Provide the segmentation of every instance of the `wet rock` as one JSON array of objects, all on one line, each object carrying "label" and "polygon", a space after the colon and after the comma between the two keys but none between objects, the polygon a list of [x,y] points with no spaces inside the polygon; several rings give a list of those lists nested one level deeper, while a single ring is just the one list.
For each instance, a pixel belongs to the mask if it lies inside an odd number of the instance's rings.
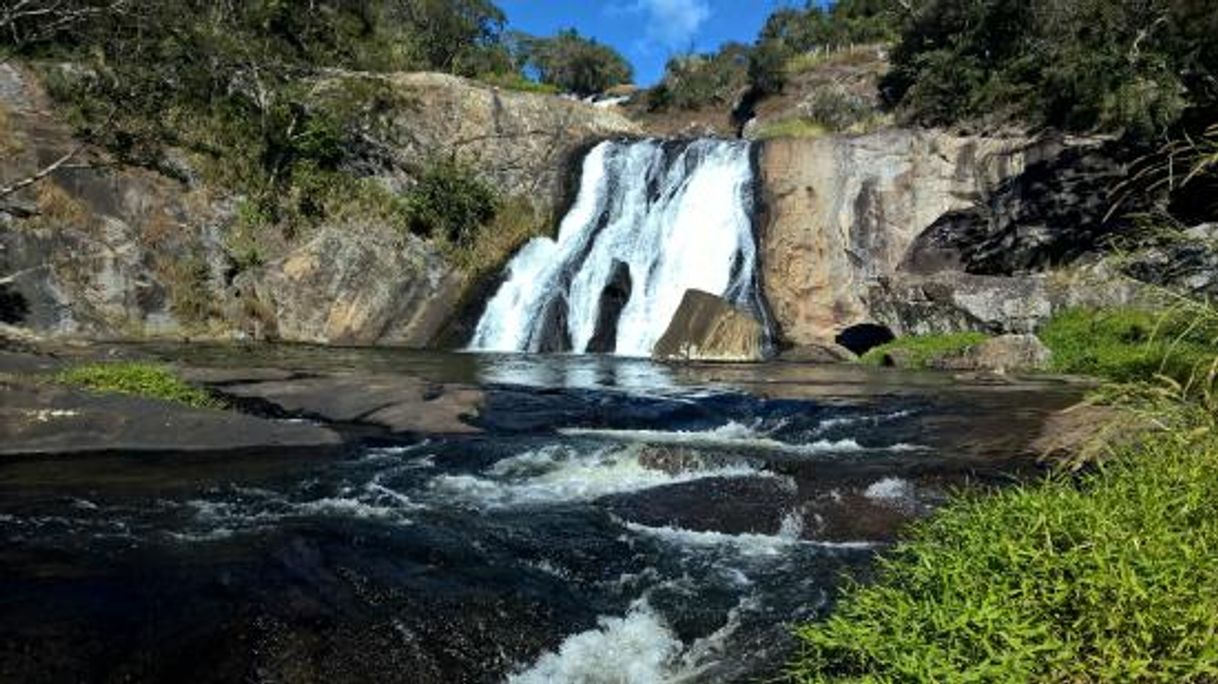
[{"label": "wet rock", "polygon": [[602,291],[594,334],[589,343],[586,351],[590,353],[611,353],[615,350],[618,325],[621,313],[630,299],[632,288],[632,280],[628,264],[615,259],[612,265],[612,273],[609,282]]},{"label": "wet rock", "polygon": [[528,350],[539,353],[561,353],[573,350],[569,330],[569,306],[565,296],[556,296],[549,300],[546,305],[541,317],[542,323],[538,328],[528,345]]},{"label": "wet rock", "polygon": [[19,383],[0,380],[4,401],[0,411],[0,458],[85,455],[106,453],[205,454],[224,455],[255,454],[323,454],[337,451],[343,445],[340,437],[330,429],[309,425],[272,421],[228,411],[196,409],[171,403],[123,395],[83,392],[47,383]]},{"label": "wet rock", "polygon": [[689,361],[730,361],[747,362],[764,360],[765,333],[761,324],[749,315],[734,308],[722,298],[697,290],[688,290],[670,325],[653,350],[653,357],[662,360]]},{"label": "wet rock", "polygon": [[475,388],[458,385],[439,385],[408,376],[388,375],[342,375],[232,384],[232,379],[217,388],[224,394],[244,400],[256,400],[267,403],[286,414],[310,417],[336,423],[378,426],[393,433],[434,434],[464,434],[480,432],[468,422],[476,417],[482,404],[483,393]]},{"label": "wet rock", "polygon": [[842,363],[857,360],[857,355],[849,349],[834,343],[824,343],[822,344],[806,344],[782,351],[779,355],[779,360],[796,363],[806,363],[823,364]]}]

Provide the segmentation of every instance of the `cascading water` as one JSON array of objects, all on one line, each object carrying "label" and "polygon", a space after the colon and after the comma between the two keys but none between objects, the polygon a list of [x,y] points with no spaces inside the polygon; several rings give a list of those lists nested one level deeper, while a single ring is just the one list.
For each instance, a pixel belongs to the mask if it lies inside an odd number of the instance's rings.
[{"label": "cascading water", "polygon": [[714,293],[765,320],[756,270],[757,254],[752,228],[753,176],[748,142],[714,140],[678,141],[648,140],[636,142],[605,142],[593,149],[584,161],[581,186],[576,202],[561,224],[557,241],[543,237],[530,242],[509,262],[506,281],[489,302],[470,344],[472,350],[510,352],[611,352],[625,356],[647,356],[667,328],[688,288]]}]

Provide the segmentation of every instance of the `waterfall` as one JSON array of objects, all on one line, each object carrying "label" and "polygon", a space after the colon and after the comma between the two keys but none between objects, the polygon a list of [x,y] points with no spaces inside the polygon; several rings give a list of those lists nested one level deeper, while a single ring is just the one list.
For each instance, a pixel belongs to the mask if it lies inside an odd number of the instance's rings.
[{"label": "waterfall", "polygon": [[562,221],[557,239],[539,238],[528,243],[509,263],[503,285],[489,302],[469,346],[473,350],[511,352],[610,352],[625,356],[647,356],[667,328],[687,289],[695,288],[716,294],[765,320],[756,273],[757,251],[752,229],[753,179],[749,142],[713,140],[677,141],[648,140],[635,142],[602,142],[584,159],[580,191],[572,208]]}]

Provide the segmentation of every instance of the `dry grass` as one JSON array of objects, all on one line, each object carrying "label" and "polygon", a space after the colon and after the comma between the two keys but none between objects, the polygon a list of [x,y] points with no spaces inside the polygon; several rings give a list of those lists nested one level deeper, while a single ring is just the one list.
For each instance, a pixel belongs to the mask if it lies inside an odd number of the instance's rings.
[{"label": "dry grass", "polygon": [[450,259],[470,278],[476,278],[490,271],[498,269],[522,246],[531,239],[545,234],[548,223],[525,198],[510,198],[501,202],[495,217],[491,223],[479,231],[477,238],[468,244],[459,246],[450,244],[445,249]]}]

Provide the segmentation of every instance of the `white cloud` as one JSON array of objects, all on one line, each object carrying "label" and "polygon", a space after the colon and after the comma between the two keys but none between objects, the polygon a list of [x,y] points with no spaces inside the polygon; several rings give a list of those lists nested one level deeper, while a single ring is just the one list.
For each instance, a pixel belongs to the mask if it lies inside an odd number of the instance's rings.
[{"label": "white cloud", "polygon": [[638,0],[632,9],[647,14],[646,34],[649,40],[671,50],[679,50],[687,48],[701,26],[711,16],[711,9],[707,0]]}]

